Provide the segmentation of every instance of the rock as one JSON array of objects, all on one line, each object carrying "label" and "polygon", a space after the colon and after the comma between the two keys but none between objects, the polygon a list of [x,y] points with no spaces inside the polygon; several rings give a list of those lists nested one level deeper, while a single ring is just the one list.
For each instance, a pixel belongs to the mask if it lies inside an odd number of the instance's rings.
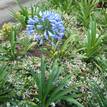
[{"label": "rock", "polygon": [[[20,9],[16,2],[16,0],[0,0],[0,26],[4,24],[6,22],[14,20],[12,18],[11,11],[13,10],[18,11]],[[25,6],[29,7],[33,4],[35,3],[35,4],[41,0],[20,0],[22,5]]]}]

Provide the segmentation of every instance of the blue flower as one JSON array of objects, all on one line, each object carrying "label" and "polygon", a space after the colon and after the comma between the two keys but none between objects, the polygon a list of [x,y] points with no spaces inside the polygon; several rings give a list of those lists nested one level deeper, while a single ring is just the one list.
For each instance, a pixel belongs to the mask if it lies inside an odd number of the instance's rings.
[{"label": "blue flower", "polygon": [[43,25],[38,25],[36,26],[38,30],[42,30],[43,29]]},{"label": "blue flower", "polygon": [[[41,45],[42,43],[43,45],[44,41],[48,40],[46,41],[52,41],[52,45],[53,44],[60,40],[64,37],[65,28],[64,27],[62,19],[61,21],[61,16],[58,14],[52,11],[47,11],[41,12],[40,10],[39,15],[40,16],[34,16],[33,18],[29,18],[28,22],[27,29],[28,34],[34,35],[32,34],[37,34],[40,36],[35,36],[35,40],[39,41]],[[43,39],[40,39],[41,38]]]},{"label": "blue flower", "polygon": [[37,22],[38,24],[39,20],[37,16],[34,16],[33,20],[34,20],[36,24]]},{"label": "blue flower", "polygon": [[44,35],[45,39],[48,40],[48,32],[46,31],[45,30]]},{"label": "blue flower", "polygon": [[34,35],[34,39],[38,41],[40,41],[41,40],[41,36],[39,35]]},{"label": "blue flower", "polygon": [[56,34],[52,34],[49,30],[48,32],[48,35],[53,38],[56,39],[58,38]]},{"label": "blue flower", "polygon": [[33,30],[34,28],[34,26],[32,25],[27,25],[27,30]]},{"label": "blue flower", "polygon": [[35,20],[34,20],[31,18],[29,18],[28,23],[28,25],[34,25],[35,24]]},{"label": "blue flower", "polygon": [[41,36],[37,34],[35,35],[34,36],[34,41],[35,39],[38,43],[39,41],[39,45],[43,45],[43,40]]},{"label": "blue flower", "polygon": [[43,39],[41,39],[39,44],[42,45],[43,45]]}]

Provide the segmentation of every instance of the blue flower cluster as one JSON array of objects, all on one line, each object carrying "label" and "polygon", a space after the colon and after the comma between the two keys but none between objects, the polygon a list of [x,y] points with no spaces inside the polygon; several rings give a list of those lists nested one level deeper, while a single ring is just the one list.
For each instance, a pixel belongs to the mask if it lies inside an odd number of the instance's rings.
[{"label": "blue flower cluster", "polygon": [[64,28],[63,23],[60,16],[56,13],[51,11],[43,11],[45,12],[40,12],[38,16],[34,16],[33,18],[29,18],[27,27],[27,31],[29,35],[34,35],[34,39],[36,40],[41,44],[43,44],[45,40],[47,40],[52,44],[54,44],[55,41],[59,41],[60,40],[64,37],[64,33],[65,29]]}]

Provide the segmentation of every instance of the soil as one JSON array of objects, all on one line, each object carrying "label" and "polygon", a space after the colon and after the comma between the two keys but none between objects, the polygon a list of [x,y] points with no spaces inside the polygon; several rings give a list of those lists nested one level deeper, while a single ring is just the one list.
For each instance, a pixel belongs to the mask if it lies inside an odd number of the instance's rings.
[{"label": "soil", "polygon": [[33,56],[40,57],[42,56],[42,53],[40,49],[35,49],[28,52],[28,54],[29,56]]},{"label": "soil", "polygon": [[44,51],[43,52],[39,49],[41,48],[36,47],[35,48],[31,50],[27,53],[29,57],[30,56],[41,57],[42,57],[42,55],[48,56],[48,53]]}]

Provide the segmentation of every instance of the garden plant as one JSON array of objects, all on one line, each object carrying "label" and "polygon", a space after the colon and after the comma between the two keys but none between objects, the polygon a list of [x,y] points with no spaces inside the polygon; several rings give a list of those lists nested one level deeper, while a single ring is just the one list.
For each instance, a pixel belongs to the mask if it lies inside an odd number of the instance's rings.
[{"label": "garden plant", "polygon": [[17,5],[21,8],[18,10],[11,10],[11,14],[15,20],[15,22],[8,22],[3,24],[0,28],[0,107],[107,107],[107,44],[107,0],[47,0],[34,4],[29,7],[22,5],[20,0],[16,0]]}]

